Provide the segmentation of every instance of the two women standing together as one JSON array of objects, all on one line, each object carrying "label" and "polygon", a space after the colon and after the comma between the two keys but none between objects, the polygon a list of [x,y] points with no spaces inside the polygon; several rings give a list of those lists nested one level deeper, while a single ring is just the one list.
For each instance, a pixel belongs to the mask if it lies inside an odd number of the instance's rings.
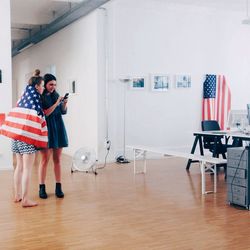
[{"label": "two women standing together", "polygon": [[12,151],[16,154],[17,164],[14,173],[14,202],[22,202],[22,207],[32,207],[37,205],[37,203],[29,199],[28,193],[30,184],[31,170],[34,163],[35,153],[39,150],[41,153],[41,161],[39,167],[39,197],[43,199],[47,199],[45,184],[47,165],[52,154],[53,157],[54,169],[56,184],[55,189],[55,193],[58,198],[63,198],[64,196],[61,185],[61,160],[62,148],[68,146],[68,140],[62,116],[67,110],[67,99],[60,97],[56,90],[56,77],[51,74],[47,74],[42,77],[40,75],[40,71],[36,70],[34,76],[30,78],[29,82],[17,104],[8,115],[4,124],[1,129],[1,134],[6,136],[12,138]]}]

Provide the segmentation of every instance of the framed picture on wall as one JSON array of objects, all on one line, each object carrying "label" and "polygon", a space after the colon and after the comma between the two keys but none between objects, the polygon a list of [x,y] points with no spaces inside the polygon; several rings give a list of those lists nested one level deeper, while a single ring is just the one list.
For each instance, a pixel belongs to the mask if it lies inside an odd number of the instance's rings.
[{"label": "framed picture on wall", "polygon": [[151,89],[152,91],[161,92],[166,92],[170,87],[170,77],[169,75],[159,74],[152,74],[151,77]]},{"label": "framed picture on wall", "polygon": [[191,75],[188,75],[185,74],[181,75],[176,75],[175,78],[175,87],[178,88],[191,88]]},{"label": "framed picture on wall", "polygon": [[77,83],[75,79],[70,79],[68,80],[69,84],[69,93],[74,94],[78,93],[77,92]]},{"label": "framed picture on wall", "polygon": [[145,86],[146,82],[145,77],[139,76],[141,77],[134,77],[131,79],[130,88],[130,89],[137,90],[144,90],[145,88]]}]

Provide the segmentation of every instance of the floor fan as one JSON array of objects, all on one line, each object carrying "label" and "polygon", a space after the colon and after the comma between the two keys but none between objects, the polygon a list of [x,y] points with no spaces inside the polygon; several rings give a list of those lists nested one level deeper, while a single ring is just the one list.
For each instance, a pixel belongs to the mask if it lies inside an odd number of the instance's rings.
[{"label": "floor fan", "polygon": [[96,175],[97,175],[96,169],[95,165],[97,160],[95,150],[91,148],[83,147],[84,148],[79,148],[74,154],[72,160],[71,173],[75,172],[76,171],[86,172],[87,173],[91,171],[92,172]]}]

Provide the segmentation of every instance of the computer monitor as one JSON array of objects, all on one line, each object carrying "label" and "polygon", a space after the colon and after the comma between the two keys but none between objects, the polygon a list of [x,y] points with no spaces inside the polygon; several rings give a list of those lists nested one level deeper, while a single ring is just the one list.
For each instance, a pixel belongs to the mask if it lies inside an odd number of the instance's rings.
[{"label": "computer monitor", "polygon": [[[248,111],[246,110],[231,110],[228,117],[228,125],[227,127],[231,129],[244,129],[248,126],[249,122],[248,117]],[[250,107],[249,108],[250,110]]]}]

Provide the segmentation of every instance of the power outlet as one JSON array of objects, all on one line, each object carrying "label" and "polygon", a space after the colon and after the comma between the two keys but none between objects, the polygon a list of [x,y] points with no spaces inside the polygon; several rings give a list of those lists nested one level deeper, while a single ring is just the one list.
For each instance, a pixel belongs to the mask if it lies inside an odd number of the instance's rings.
[{"label": "power outlet", "polygon": [[111,145],[111,141],[107,139],[105,142],[105,148],[108,150],[110,150]]}]

